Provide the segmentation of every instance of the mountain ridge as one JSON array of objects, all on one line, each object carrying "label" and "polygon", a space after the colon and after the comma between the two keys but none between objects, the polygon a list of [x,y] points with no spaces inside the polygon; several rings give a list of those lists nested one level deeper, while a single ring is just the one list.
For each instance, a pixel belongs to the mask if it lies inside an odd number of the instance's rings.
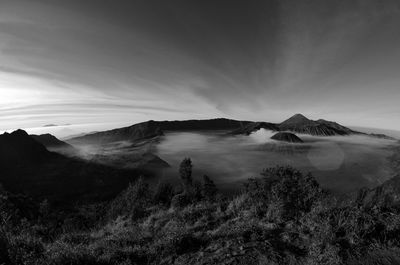
[{"label": "mountain ridge", "polygon": [[329,136],[340,135],[361,134],[361,133],[352,130],[335,122],[322,119],[316,120],[311,120],[307,118],[301,114],[295,114],[295,115],[286,120],[278,125],[279,129],[282,131],[288,131],[312,135],[317,136]]},{"label": "mountain ridge", "polygon": [[120,141],[133,141],[147,139],[162,136],[167,131],[223,130],[227,130],[232,135],[237,135],[241,134],[248,135],[260,129],[265,129],[278,132],[290,132],[303,134],[307,134],[315,136],[343,136],[357,134],[369,135],[351,129],[339,124],[339,123],[322,119],[316,120],[311,120],[301,114],[296,114],[281,123],[243,121],[221,118],[201,120],[190,120],[158,121],[151,120],[139,123],[126,127],[118,128],[110,130],[88,134],[81,136],[68,139],[67,142],[72,144],[87,143],[104,143]]},{"label": "mountain ridge", "polygon": [[49,151],[51,151],[63,154],[69,156],[74,156],[79,152],[76,148],[69,144],[65,142],[60,140],[52,134],[46,133],[47,134],[33,135],[35,134],[30,135],[33,139],[45,146]]},{"label": "mountain ridge", "polygon": [[89,134],[83,136],[72,138],[67,140],[68,143],[81,143],[79,142],[91,143],[96,142],[101,143],[130,140],[131,141],[154,138],[163,135],[165,131],[180,131],[203,130],[232,130],[251,123],[250,121],[240,121],[221,118],[204,120],[162,121],[157,121],[151,120],[135,124],[130,126]]}]

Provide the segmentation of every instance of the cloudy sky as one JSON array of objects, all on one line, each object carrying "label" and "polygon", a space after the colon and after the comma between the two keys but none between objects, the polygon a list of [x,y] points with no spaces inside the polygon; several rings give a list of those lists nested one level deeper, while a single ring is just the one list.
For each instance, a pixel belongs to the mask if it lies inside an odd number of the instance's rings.
[{"label": "cloudy sky", "polygon": [[0,0],[0,130],[15,128],[41,127],[46,124],[69,124],[90,127],[115,127],[152,119],[156,120],[223,117],[278,122],[296,113],[302,113],[313,119],[325,118],[349,125],[396,129],[400,130],[400,6],[399,1],[369,0],[236,1],[230,0],[158,0],[129,1],[89,0]]}]

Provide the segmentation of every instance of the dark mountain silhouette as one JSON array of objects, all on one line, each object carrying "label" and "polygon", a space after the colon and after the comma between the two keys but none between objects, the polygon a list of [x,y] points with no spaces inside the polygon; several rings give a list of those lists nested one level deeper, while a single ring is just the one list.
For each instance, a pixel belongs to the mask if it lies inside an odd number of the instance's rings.
[{"label": "dark mountain silhouette", "polygon": [[280,131],[290,131],[300,133],[313,135],[318,136],[327,136],[342,135],[359,134],[359,132],[354,131],[337,123],[320,119],[321,120],[314,121],[307,118],[301,114],[296,114],[278,125]]},{"label": "dark mountain silhouette", "polygon": [[240,121],[225,119],[212,119],[210,120],[196,120],[174,121],[155,121],[151,120],[146,122],[139,123],[128,127],[121,128],[90,134],[80,137],[73,138],[68,140],[69,143],[105,143],[119,141],[133,141],[152,138],[163,135],[164,131],[180,131],[203,130],[232,130],[252,123],[248,121]]},{"label": "dark mountain silhouette", "polygon": [[292,133],[286,132],[279,132],[271,137],[271,139],[279,141],[282,141],[292,143],[303,143],[303,140],[299,138],[299,137]]},{"label": "dark mountain silhouette", "polygon": [[43,161],[52,157],[54,155],[48,151],[43,145],[39,143],[31,137],[23,130],[17,130],[11,133],[5,133],[0,136],[0,164],[2,167],[19,165],[22,163],[35,163]]},{"label": "dark mountain silhouette", "polygon": [[75,155],[78,151],[71,145],[65,142],[60,140],[54,136],[50,134],[42,134],[40,135],[30,135],[33,139],[45,146],[48,150],[60,153],[71,156],[71,155]]},{"label": "dark mountain silhouette", "polygon": [[58,201],[84,199],[89,200],[103,198],[108,198],[116,194],[122,189],[132,180],[141,174],[136,170],[121,170],[106,166],[74,158],[70,158],[60,154],[48,151],[45,146],[35,140],[22,130],[17,131],[0,135],[0,181],[6,189],[15,192],[22,192],[38,198],[47,198]]}]

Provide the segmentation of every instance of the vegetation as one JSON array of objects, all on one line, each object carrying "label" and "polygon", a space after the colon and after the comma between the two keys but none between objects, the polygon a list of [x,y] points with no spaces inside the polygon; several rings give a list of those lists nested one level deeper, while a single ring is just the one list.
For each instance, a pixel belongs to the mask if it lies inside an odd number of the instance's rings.
[{"label": "vegetation", "polygon": [[376,190],[363,189],[357,194],[341,200],[321,189],[313,177],[290,167],[278,167],[265,169],[259,178],[249,179],[240,194],[231,198],[222,197],[212,179],[205,175],[201,184],[192,178],[192,161],[186,158],[182,163],[179,171],[182,181],[182,187],[174,187],[170,184],[161,182],[155,187],[150,187],[142,177],[131,184],[113,200],[89,205],[79,205],[69,208],[59,208],[47,200],[37,202],[27,196],[11,194],[2,189],[0,197],[0,264],[186,264],[384,264],[400,264],[400,208],[398,202],[398,195],[384,185]]}]

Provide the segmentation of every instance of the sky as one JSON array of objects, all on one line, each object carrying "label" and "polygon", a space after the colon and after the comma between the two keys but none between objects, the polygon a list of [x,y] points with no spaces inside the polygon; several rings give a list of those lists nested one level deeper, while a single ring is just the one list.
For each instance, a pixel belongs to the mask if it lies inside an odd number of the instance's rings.
[{"label": "sky", "polygon": [[0,130],[20,128],[39,128],[49,124],[84,128],[88,131],[129,125],[146,120],[200,119],[222,117],[245,120],[280,122],[296,113],[301,113],[312,119],[324,118],[348,125],[400,130],[400,2],[393,0],[301,0],[297,1],[281,0],[244,1],[224,0],[128,0],[111,1],[107,0],[0,0]]}]

